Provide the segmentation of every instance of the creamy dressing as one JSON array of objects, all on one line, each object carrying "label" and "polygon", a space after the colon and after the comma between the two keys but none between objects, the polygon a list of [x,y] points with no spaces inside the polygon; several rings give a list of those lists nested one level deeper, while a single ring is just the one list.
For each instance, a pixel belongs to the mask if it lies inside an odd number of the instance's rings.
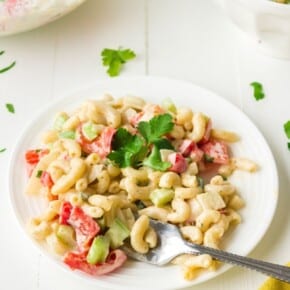
[{"label": "creamy dressing", "polygon": [[62,16],[71,11],[84,2],[86,0],[7,0],[3,2],[0,2],[0,36],[5,35],[12,34],[32,29],[45,24],[54,20]]}]

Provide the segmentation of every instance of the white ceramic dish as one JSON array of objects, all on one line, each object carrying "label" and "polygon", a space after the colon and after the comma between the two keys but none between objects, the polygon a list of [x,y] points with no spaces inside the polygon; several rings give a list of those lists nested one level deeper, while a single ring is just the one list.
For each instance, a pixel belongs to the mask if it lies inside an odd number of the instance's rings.
[{"label": "white ceramic dish", "polygon": [[5,0],[0,2],[0,36],[9,35],[34,29],[45,24],[53,21],[65,15],[73,10],[86,0]]},{"label": "white ceramic dish", "polygon": [[[231,147],[234,155],[247,157],[257,162],[261,168],[258,172],[253,174],[242,172],[236,172],[231,178],[232,182],[237,185],[238,190],[246,201],[246,206],[241,212],[244,222],[227,235],[223,246],[227,250],[242,255],[247,255],[260,241],[271,223],[276,207],[278,195],[278,182],[276,166],[271,152],[262,135],[244,113],[222,98],[202,88],[186,82],[163,78],[145,77],[137,77],[135,78],[119,78],[101,81],[88,88],[81,90],[55,102],[44,110],[30,122],[19,139],[12,156],[9,173],[9,185],[12,204],[19,223],[23,229],[29,217],[40,214],[43,206],[37,198],[25,196],[23,192],[26,180],[24,154],[27,149],[35,147],[39,142],[40,134],[46,128],[51,125],[53,117],[56,112],[74,108],[85,99],[101,97],[106,92],[118,97],[130,94],[140,96],[151,102],[157,103],[169,97],[179,106],[189,106],[195,111],[201,111],[212,117],[214,126],[238,132],[241,137],[241,141]],[[180,268],[176,266],[156,267],[138,262],[128,262],[124,268],[113,274],[98,278],[91,277],[76,271],[71,271],[58,259],[48,254],[43,247],[35,243],[44,255],[48,256],[69,273],[82,278],[100,287],[108,289],[177,289],[201,283],[218,275],[229,269],[230,265],[223,265],[217,272],[209,272],[190,282],[184,280]]]},{"label": "white ceramic dish", "polygon": [[273,57],[290,59],[290,4],[282,4],[269,0],[217,0],[222,3],[222,4],[227,15],[236,25],[256,41],[259,49],[264,53]]}]

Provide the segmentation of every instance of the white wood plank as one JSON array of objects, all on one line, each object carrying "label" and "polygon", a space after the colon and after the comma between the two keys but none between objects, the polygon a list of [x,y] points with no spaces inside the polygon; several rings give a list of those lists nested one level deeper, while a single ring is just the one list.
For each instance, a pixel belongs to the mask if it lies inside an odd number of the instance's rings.
[{"label": "white wood plank", "polygon": [[[43,33],[44,29],[21,35],[0,39],[0,50],[5,50],[6,52],[0,59],[0,68],[16,60],[17,62],[16,66],[8,72],[0,75],[0,120],[1,124],[0,137],[0,148],[6,147],[7,151],[1,154],[0,159],[0,168],[2,175],[0,185],[0,226],[1,230],[0,253],[0,280],[1,288],[6,289],[38,289],[39,271],[39,254],[28,239],[23,237],[24,235],[17,223],[10,205],[7,184],[7,172],[11,151],[21,132],[25,123],[30,120],[31,116],[50,100],[54,49],[54,36],[48,37]],[[15,114],[8,113],[5,107],[5,103],[10,103],[14,104],[16,112]]]},{"label": "white wood plank", "polygon": [[52,25],[57,28],[57,46],[55,62],[55,74],[54,82],[55,96],[59,97],[63,91],[70,91],[94,82],[98,79],[103,78],[107,78],[106,69],[102,64],[101,55],[101,51],[105,48],[111,48],[116,49],[120,47],[132,49],[137,55],[136,59],[129,62],[124,66],[121,72],[121,76],[134,75],[141,75],[145,74],[144,41],[144,1],[124,0],[100,0],[96,1],[89,1],[69,16]]},{"label": "white wood plank", "polygon": [[149,0],[149,26],[148,30],[149,44],[149,73],[155,75],[165,75],[188,80],[212,90],[236,104],[239,100],[237,95],[238,89],[236,74],[237,73],[235,49],[235,44],[232,33],[232,28],[224,17],[219,7],[215,5],[213,1],[193,0],[176,1],[174,0],[158,0],[160,1]]}]

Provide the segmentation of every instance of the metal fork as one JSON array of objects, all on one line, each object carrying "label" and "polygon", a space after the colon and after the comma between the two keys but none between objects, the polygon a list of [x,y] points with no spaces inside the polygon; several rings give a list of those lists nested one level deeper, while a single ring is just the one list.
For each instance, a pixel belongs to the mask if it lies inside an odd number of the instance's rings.
[{"label": "metal fork", "polygon": [[183,239],[179,230],[176,226],[150,219],[150,225],[156,232],[158,236],[158,243],[157,247],[152,249],[146,254],[140,254],[136,252],[128,245],[123,246],[123,250],[132,258],[140,261],[160,266],[169,263],[172,259],[181,254],[193,254],[197,255],[202,254],[209,254],[214,258],[221,261],[244,267],[258,271],[264,274],[275,278],[285,282],[290,283],[290,267],[288,267],[259,260],[238,255],[200,245],[187,242]]}]

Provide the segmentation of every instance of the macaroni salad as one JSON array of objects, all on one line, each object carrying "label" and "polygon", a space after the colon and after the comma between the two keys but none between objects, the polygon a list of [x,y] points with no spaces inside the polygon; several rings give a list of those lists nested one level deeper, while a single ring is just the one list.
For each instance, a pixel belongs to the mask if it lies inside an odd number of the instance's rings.
[{"label": "macaroni salad", "polygon": [[[252,172],[257,171],[257,165],[248,159],[232,157],[229,152],[229,144],[238,141],[239,137],[234,133],[213,127],[212,120],[203,113],[195,112],[188,108],[178,108],[169,100],[164,101],[162,106],[145,102],[142,98],[128,96],[117,99],[106,94],[101,100],[88,100],[73,112],[62,112],[57,115],[51,130],[44,133],[42,137],[42,146],[27,151],[25,156],[29,178],[26,189],[26,194],[41,196],[47,200],[47,209],[40,216],[34,217],[28,222],[28,231],[38,241],[47,245],[51,251],[61,256],[64,263],[71,268],[96,276],[107,274],[124,265],[127,259],[126,254],[119,248],[126,242],[138,253],[145,253],[158,244],[157,235],[148,223],[150,218],[177,225],[186,240],[217,249],[223,236],[230,226],[241,223],[241,217],[237,211],[244,206],[244,201],[227,178],[237,169]],[[180,255],[171,262],[182,266],[185,279],[193,279],[200,269],[215,269],[216,262],[208,255]]]}]

